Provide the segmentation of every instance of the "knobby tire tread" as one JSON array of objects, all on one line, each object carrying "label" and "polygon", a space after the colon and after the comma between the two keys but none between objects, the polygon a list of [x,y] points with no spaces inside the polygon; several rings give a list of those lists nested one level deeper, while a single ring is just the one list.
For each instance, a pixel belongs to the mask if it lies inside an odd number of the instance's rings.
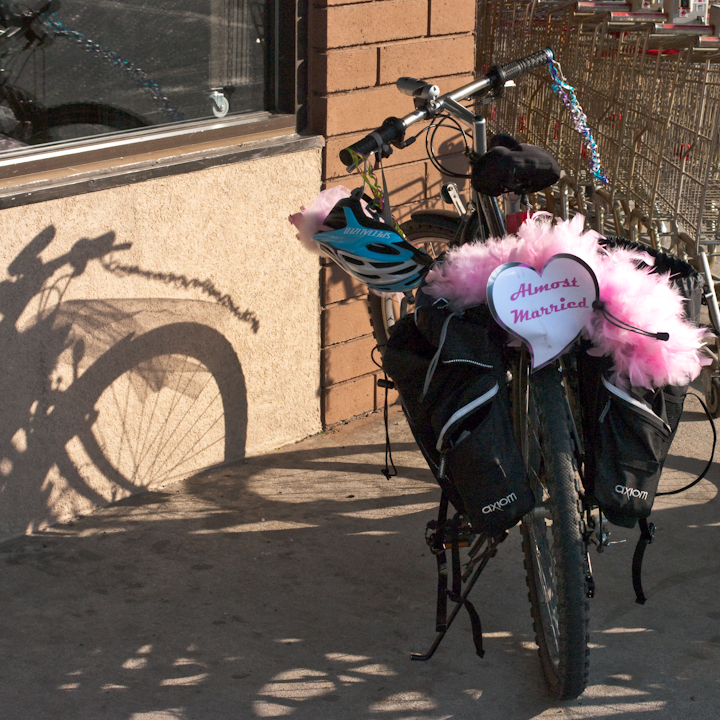
[{"label": "knobby tire tread", "polygon": [[546,464],[545,476],[551,498],[553,549],[555,560],[559,623],[559,659],[557,667],[552,662],[544,631],[533,558],[535,552],[526,524],[530,519],[523,520],[522,543],[533,625],[544,674],[552,694],[561,701],[578,697],[587,685],[589,662],[588,600],[586,590],[586,575],[587,571],[577,477],[573,462],[573,447],[568,412],[561,412],[567,405],[559,371],[554,364],[535,373],[532,378],[534,397],[538,409],[543,456]]}]

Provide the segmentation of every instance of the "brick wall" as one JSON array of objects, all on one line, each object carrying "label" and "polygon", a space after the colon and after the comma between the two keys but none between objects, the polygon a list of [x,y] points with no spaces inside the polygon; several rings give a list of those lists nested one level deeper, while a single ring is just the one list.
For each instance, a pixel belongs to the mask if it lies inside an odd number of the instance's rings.
[{"label": "brick wall", "polygon": [[[379,126],[387,116],[403,116],[413,110],[412,100],[395,90],[396,78],[405,75],[431,80],[444,92],[472,80],[475,63],[475,24],[476,0],[321,0],[310,9],[310,128],[326,138],[322,178],[326,187],[342,184],[352,189],[358,185],[357,176],[349,177],[338,157],[339,151]],[[322,267],[322,388],[324,425],[331,425],[382,406],[384,391],[376,387],[377,369],[369,357],[373,344],[364,286],[355,282],[331,263]],[[385,163],[386,176],[396,217],[403,222],[414,210],[442,205],[438,195],[443,178],[426,157],[424,136],[409,148],[395,151]],[[458,146],[449,133],[438,139],[450,167]]]}]

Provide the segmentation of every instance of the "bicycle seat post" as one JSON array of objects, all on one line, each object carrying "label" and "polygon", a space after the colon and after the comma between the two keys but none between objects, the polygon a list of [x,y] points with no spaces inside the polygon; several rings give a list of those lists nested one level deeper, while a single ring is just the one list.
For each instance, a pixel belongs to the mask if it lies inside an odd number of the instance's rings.
[{"label": "bicycle seat post", "polygon": [[485,118],[481,117],[476,117],[473,130],[473,150],[477,156],[482,156],[487,150],[487,126]]},{"label": "bicycle seat post", "polygon": [[[491,237],[503,237],[506,233],[506,226],[496,198],[479,194],[473,188],[472,195],[475,207],[482,207],[488,226]],[[486,153],[487,149],[487,126],[485,118],[480,116],[476,116],[473,126],[473,150],[476,157],[480,157]]]}]

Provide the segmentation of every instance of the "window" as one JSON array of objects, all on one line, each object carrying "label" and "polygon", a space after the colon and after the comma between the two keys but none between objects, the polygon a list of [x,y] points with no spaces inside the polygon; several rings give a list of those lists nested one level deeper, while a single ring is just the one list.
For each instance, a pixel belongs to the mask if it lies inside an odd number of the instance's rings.
[{"label": "window", "polygon": [[181,133],[208,122],[252,126],[252,121],[265,121],[278,114],[293,116],[296,110],[296,0],[78,0],[0,0],[0,152],[19,154],[54,143],[83,140],[86,145],[111,134],[124,133],[120,138],[152,135],[152,129]]}]

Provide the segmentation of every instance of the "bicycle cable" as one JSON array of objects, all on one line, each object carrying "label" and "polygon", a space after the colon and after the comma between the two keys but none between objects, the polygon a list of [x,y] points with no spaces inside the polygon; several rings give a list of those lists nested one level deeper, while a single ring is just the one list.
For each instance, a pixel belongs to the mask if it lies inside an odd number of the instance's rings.
[{"label": "bicycle cable", "polygon": [[[450,120],[459,130],[462,136],[465,147],[464,154],[468,154],[470,146],[465,130],[456,118],[449,114],[441,114],[435,118],[426,129],[427,133],[425,139],[427,155],[434,167],[440,172],[449,177],[468,179],[472,174],[464,174],[453,171],[444,166],[437,158],[434,147],[434,142],[435,136],[439,128],[445,125],[445,120]],[[440,122],[435,122],[438,117]]]},{"label": "bicycle cable", "polygon": [[713,463],[717,439],[717,433],[712,416],[706,404],[697,393],[690,391],[688,394],[695,396],[702,406],[711,424],[713,436],[713,440],[710,458],[706,466],[702,472],[697,478],[687,485],[679,489],[668,491],[656,492],[656,496],[676,495],[691,488],[700,482],[706,475]]}]

